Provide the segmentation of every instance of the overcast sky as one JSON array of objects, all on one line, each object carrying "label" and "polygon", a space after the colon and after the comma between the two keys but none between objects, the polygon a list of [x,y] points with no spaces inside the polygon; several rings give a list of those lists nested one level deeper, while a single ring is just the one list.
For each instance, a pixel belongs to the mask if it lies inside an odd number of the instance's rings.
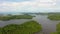
[{"label": "overcast sky", "polygon": [[0,12],[59,12],[60,10],[60,0],[0,0]]}]

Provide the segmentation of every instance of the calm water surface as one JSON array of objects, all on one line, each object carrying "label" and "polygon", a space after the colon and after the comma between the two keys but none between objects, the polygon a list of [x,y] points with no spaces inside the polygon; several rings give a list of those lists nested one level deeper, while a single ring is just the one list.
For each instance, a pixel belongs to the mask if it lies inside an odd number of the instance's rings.
[{"label": "calm water surface", "polygon": [[30,19],[16,19],[18,20],[14,20],[6,21],[0,21],[0,27],[3,27],[10,24],[21,24],[25,22],[32,20]]},{"label": "calm water surface", "polygon": [[[42,26],[42,30],[43,34],[50,34],[52,32],[56,32],[56,23],[57,25],[60,21],[52,21],[47,18],[49,16],[45,15],[35,15],[37,16],[32,19],[34,20],[41,24]],[[38,32],[37,34],[39,34]]]},{"label": "calm water surface", "polygon": [[[0,21],[0,27],[2,27],[9,24],[21,24],[27,21],[34,20],[36,21],[42,25],[42,30],[43,34],[50,34],[52,32],[56,32],[56,23],[57,25],[59,21],[52,21],[47,18],[47,15],[35,15],[37,16],[32,19],[20,19],[16,20],[4,21]],[[35,34],[40,34],[40,32],[39,32]]]}]

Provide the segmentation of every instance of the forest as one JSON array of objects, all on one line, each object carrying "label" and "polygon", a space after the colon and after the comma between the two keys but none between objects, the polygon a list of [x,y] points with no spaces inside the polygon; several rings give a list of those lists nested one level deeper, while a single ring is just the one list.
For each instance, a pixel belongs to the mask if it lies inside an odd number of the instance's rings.
[{"label": "forest", "polygon": [[51,20],[60,20],[60,15],[58,14],[51,14],[53,15],[48,15],[48,18]]},{"label": "forest", "polygon": [[5,16],[0,16],[0,20],[5,21],[15,19],[32,19],[34,17],[30,15],[7,15]]},{"label": "forest", "polygon": [[37,23],[39,22],[33,21],[28,21],[24,23],[19,25],[15,24],[13,24],[7,25],[1,28],[0,29],[0,34],[36,34],[34,33],[38,32],[42,30],[41,24]]}]

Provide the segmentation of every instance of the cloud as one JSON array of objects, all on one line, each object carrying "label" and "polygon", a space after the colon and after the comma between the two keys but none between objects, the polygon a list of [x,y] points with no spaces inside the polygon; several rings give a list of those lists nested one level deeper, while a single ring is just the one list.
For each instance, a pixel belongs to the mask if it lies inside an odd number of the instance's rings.
[{"label": "cloud", "polygon": [[5,1],[10,2],[19,2],[28,1],[32,1],[30,0],[0,0],[2,2],[7,2]]},{"label": "cloud", "polygon": [[11,3],[3,2],[5,3],[1,3],[0,6],[0,11],[15,11],[16,7],[15,9],[16,3]]},{"label": "cloud", "polygon": [[[38,11],[36,10],[40,11],[40,9],[44,9],[42,10],[49,9],[55,9],[56,7],[56,2],[55,1],[57,0],[30,0],[32,1],[28,1],[18,2],[4,2],[0,3],[0,11],[4,11],[2,12],[7,11]],[[13,0],[11,0],[11,1],[12,1]]]}]

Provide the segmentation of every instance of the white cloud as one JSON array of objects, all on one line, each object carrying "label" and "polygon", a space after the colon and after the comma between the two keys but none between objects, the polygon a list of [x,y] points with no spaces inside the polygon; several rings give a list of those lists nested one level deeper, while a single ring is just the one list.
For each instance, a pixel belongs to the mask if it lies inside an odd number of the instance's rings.
[{"label": "white cloud", "polygon": [[57,0],[37,0],[35,1],[46,2],[55,2]]},{"label": "white cloud", "polygon": [[34,11],[39,9],[40,10],[42,8],[53,9],[55,6],[56,5],[55,0],[37,0],[33,1],[31,3],[31,1],[19,2],[4,2],[0,4],[0,11],[4,11],[2,12],[7,11],[21,11],[25,10],[30,11]]}]

